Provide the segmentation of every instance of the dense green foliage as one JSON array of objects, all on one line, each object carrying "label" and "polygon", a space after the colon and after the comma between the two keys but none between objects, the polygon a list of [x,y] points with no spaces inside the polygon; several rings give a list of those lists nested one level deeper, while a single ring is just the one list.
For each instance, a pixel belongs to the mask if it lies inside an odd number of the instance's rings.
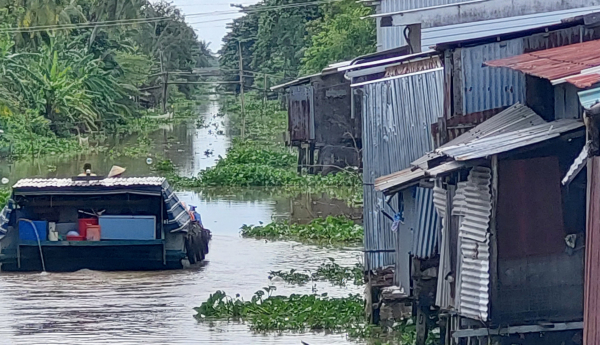
[{"label": "dense green foliage", "polygon": [[332,243],[362,243],[364,232],[362,226],[343,216],[329,216],[326,218],[316,218],[307,224],[291,224],[286,221],[278,221],[265,225],[243,225],[241,229],[241,235],[245,237],[275,239],[290,239],[302,241],[308,241]]},{"label": "dense green foliage", "polygon": [[200,320],[217,320],[222,319],[247,321],[252,329],[259,332],[292,330],[297,331],[311,330],[316,331],[346,331],[364,323],[364,308],[362,299],[357,295],[340,298],[330,298],[326,296],[305,295],[277,296],[264,296],[271,293],[273,286],[256,292],[250,301],[244,301],[241,297],[231,298],[222,291],[218,291],[213,294],[199,307],[195,309],[197,313],[196,318]]},{"label": "dense green foliage", "polygon": [[11,194],[10,190],[6,189],[0,189],[0,210],[5,206]]},{"label": "dense green foliage", "polygon": [[331,63],[355,58],[362,55],[374,52],[376,39],[376,30],[372,20],[364,20],[358,19],[371,14],[371,9],[358,2],[345,0],[340,2],[335,2],[328,6],[323,17],[308,24],[308,31],[310,35],[310,40],[302,58],[301,74],[317,73]]},{"label": "dense green foliage", "polygon": [[[5,133],[0,138],[0,153],[20,156],[81,151],[80,143],[74,136],[89,137],[125,126],[142,116],[145,108],[156,106],[162,99],[162,91],[154,86],[162,82],[161,60],[166,71],[190,71],[194,68],[212,65],[213,57],[205,44],[199,41],[193,29],[185,23],[182,13],[168,2],[143,0],[108,0],[0,1],[0,127]],[[180,95],[190,98],[197,86],[190,84],[169,86],[169,94],[173,97]],[[191,80],[196,81],[198,76],[172,76],[171,81]]]},{"label": "dense green foliage", "polygon": [[[360,19],[372,13],[371,9],[352,0],[343,0],[320,4],[302,5],[310,0],[262,0],[258,4],[247,7],[245,16],[234,20],[231,31],[224,38],[219,60],[222,67],[231,71],[227,77],[231,80],[238,80],[234,70],[238,69],[239,48],[241,47],[244,69],[269,74],[269,82],[274,83],[295,78],[300,73],[316,72],[332,63],[353,58],[366,53],[374,52],[376,47],[375,22],[371,19]],[[263,87],[264,79],[249,76],[245,79],[247,87]]]},{"label": "dense green foliage", "polygon": [[313,272],[301,273],[294,269],[287,271],[269,271],[269,280],[278,277],[287,283],[303,285],[312,281],[326,281],[338,286],[345,286],[350,280],[356,285],[364,285],[364,279],[363,266],[358,263],[353,267],[344,267],[336,263],[333,258],[329,258],[329,261],[323,263]]}]

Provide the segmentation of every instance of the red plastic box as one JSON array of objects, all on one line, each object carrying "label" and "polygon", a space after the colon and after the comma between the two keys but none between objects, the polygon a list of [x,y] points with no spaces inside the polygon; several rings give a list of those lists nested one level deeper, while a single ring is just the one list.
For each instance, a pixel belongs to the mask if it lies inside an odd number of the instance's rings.
[{"label": "red plastic box", "polygon": [[87,236],[87,229],[89,225],[98,225],[98,219],[96,218],[82,218],[78,220],[78,229],[79,235],[85,239]]}]

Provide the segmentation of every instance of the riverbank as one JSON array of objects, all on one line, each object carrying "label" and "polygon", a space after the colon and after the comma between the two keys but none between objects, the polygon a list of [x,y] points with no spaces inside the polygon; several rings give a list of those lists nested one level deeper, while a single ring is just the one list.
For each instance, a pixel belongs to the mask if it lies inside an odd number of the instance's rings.
[{"label": "riverbank", "polygon": [[[106,122],[101,130],[78,135],[59,136],[49,129],[51,123],[39,117],[31,117],[21,114],[16,114],[1,121],[3,132],[0,136],[0,157],[12,161],[43,158],[48,156],[67,157],[76,155],[106,153],[114,158],[122,156],[133,157],[141,157],[151,152],[152,143],[148,135],[164,125],[175,125],[193,118],[197,116],[195,109],[201,102],[198,98],[194,99],[188,99],[181,95],[172,99],[172,104],[165,115],[158,108],[144,109],[139,109],[136,116],[123,117],[118,120]],[[132,136],[137,136],[136,145],[120,148],[115,148],[115,143]]]}]

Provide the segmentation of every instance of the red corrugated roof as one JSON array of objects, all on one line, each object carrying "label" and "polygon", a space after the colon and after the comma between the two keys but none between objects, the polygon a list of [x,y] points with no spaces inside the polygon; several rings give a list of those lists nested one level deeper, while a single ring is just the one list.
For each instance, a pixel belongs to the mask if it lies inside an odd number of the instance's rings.
[{"label": "red corrugated roof", "polygon": [[524,73],[546,79],[553,80],[566,78],[566,81],[573,84],[578,87],[583,88],[588,87],[600,81],[600,74],[596,73],[580,75],[582,71],[600,66],[600,40],[595,40],[587,42],[569,45],[520,55],[508,58],[486,62],[486,65],[493,67],[505,67],[520,71]]},{"label": "red corrugated roof", "polygon": [[595,73],[593,74],[581,75],[569,78],[565,81],[572,84],[581,89],[588,88],[597,83],[600,83],[600,74]]}]

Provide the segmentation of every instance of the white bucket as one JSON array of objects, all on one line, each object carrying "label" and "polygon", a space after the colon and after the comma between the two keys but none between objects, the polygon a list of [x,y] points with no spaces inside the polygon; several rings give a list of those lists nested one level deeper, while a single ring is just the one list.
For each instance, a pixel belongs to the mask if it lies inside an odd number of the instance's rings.
[{"label": "white bucket", "polygon": [[48,229],[48,240],[51,241],[58,241],[59,239],[58,231],[56,229],[56,223],[54,222],[49,222]]}]

